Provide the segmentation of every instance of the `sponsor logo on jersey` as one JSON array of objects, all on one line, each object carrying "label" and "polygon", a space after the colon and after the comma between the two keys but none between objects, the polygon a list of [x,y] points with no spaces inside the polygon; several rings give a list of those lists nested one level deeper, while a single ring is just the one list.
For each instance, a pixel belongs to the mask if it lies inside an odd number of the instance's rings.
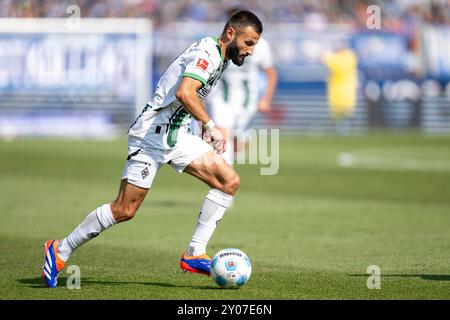
[{"label": "sponsor logo on jersey", "polygon": [[207,84],[198,90],[198,92],[201,98],[204,98],[209,95],[209,94],[220,78],[221,75],[228,65],[228,63],[222,65],[219,69],[215,70],[214,74],[207,80]]},{"label": "sponsor logo on jersey", "polygon": [[196,68],[197,67],[203,70],[204,71],[206,71],[209,64],[210,63],[206,60],[201,58],[199,58],[196,64]]}]

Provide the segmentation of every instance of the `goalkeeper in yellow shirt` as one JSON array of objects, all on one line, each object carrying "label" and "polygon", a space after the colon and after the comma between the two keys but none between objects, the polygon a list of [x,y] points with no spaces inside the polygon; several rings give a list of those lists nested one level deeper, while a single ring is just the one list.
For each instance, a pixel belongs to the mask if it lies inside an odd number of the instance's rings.
[{"label": "goalkeeper in yellow shirt", "polygon": [[329,74],[327,82],[327,98],[331,116],[335,125],[339,127],[341,120],[351,117],[354,111],[356,102],[358,80],[357,79],[357,57],[353,50],[342,45],[337,51],[325,53],[322,57],[322,61],[327,67],[329,71]]}]

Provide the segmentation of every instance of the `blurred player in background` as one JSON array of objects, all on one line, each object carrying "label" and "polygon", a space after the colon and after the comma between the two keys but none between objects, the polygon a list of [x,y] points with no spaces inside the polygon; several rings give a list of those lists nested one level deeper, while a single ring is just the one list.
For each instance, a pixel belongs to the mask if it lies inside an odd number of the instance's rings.
[{"label": "blurred player in background", "polygon": [[344,134],[348,132],[350,118],[353,114],[356,103],[358,81],[357,78],[357,57],[353,50],[341,42],[335,51],[326,53],[322,55],[321,60],[326,66],[329,72],[327,83],[327,95],[329,108],[331,117],[338,132]]},{"label": "blurred player in background", "polygon": [[[42,275],[48,287],[54,288],[57,283],[57,278],[73,251],[116,224],[133,218],[145,198],[160,167],[167,163],[180,173],[185,172],[206,183],[210,188],[200,212],[193,236],[181,258],[180,267],[185,271],[210,275],[211,258],[206,254],[206,247],[218,223],[231,203],[240,183],[239,177],[230,165],[226,163],[220,155],[226,148],[226,139],[206,111],[202,100],[208,95],[231,60],[236,65],[242,65],[247,57],[252,54],[263,30],[261,21],[250,11],[240,11],[231,16],[219,37],[206,37],[192,44],[173,61],[160,78],[152,99],[145,107],[128,132],[128,155],[117,198],[113,202],[102,205],[93,211],[63,240],[48,240],[45,244],[45,258]],[[204,140],[190,133],[189,128],[191,117],[200,122],[205,130]]]},{"label": "blurred player in background", "polygon": [[[277,84],[277,75],[269,43],[265,38],[261,37],[256,47],[252,56],[247,58],[245,64],[241,67],[231,64],[223,75],[219,83],[211,93],[207,100],[208,107],[213,120],[227,138],[227,147],[223,156],[229,164],[233,164],[235,153],[245,151],[245,139],[244,130],[248,129],[249,123],[257,112],[268,113],[270,109],[272,100]],[[260,96],[261,70],[266,77],[262,94]],[[228,11],[229,16],[238,11],[238,9],[233,8]]]}]

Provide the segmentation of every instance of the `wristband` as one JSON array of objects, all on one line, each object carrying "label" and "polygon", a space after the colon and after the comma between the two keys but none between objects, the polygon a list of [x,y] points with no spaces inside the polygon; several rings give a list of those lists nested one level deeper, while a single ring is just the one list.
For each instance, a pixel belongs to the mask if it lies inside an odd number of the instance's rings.
[{"label": "wristband", "polygon": [[215,127],[215,124],[212,119],[210,120],[205,124],[203,126],[204,129],[208,131]]}]

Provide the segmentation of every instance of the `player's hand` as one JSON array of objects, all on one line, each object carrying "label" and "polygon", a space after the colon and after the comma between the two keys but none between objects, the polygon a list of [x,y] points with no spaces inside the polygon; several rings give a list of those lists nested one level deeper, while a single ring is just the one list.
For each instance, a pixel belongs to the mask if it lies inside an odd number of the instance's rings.
[{"label": "player's hand", "polygon": [[205,131],[203,136],[203,140],[208,143],[212,145],[213,147],[217,152],[217,153],[222,154],[226,149],[226,140],[221,130],[214,126],[214,127]]},{"label": "player's hand", "polygon": [[268,113],[270,109],[270,102],[266,99],[262,99],[259,101],[258,108],[259,112],[264,113]]}]

